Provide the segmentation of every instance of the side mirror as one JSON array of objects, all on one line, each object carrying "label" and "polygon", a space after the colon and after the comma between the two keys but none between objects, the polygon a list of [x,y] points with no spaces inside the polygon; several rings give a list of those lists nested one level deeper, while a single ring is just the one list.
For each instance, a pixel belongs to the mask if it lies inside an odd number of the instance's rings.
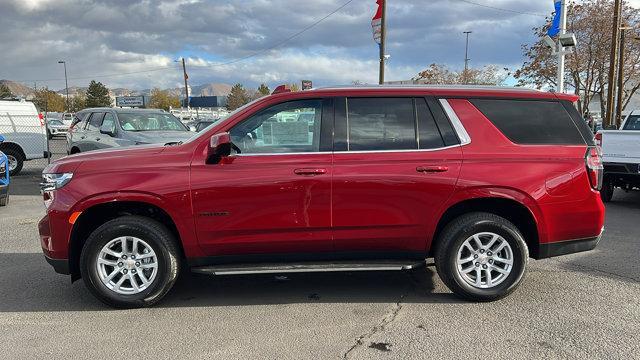
[{"label": "side mirror", "polygon": [[109,135],[109,136],[113,137],[116,135],[114,126],[110,126],[109,124],[103,124],[100,128],[99,130],[101,134]]},{"label": "side mirror", "polygon": [[239,153],[240,149],[231,142],[231,135],[227,132],[214,135],[210,138],[210,142],[208,152],[207,160],[207,164],[215,164],[219,163],[222,158],[231,156],[232,149]]}]

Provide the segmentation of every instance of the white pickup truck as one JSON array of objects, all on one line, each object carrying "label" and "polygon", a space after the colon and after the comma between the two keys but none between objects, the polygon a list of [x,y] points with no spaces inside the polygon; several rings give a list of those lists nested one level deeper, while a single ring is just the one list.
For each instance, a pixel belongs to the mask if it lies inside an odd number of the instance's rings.
[{"label": "white pickup truck", "polygon": [[611,201],[615,188],[621,188],[627,191],[635,189],[640,189],[640,111],[634,111],[626,117],[619,130],[601,130],[596,135],[596,141],[602,148],[604,167],[604,176],[603,187],[601,191],[602,200],[605,202]]}]

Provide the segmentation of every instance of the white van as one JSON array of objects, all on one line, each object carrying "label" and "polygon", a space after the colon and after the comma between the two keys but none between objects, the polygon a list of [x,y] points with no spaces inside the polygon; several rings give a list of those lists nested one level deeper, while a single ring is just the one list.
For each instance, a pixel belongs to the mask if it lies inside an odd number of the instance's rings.
[{"label": "white van", "polygon": [[12,101],[14,100],[4,101],[0,101],[0,134],[4,136],[5,140],[0,146],[0,150],[7,155],[9,162],[10,175],[16,175],[21,171],[24,161],[45,158],[49,156],[47,149],[46,129],[44,122],[33,103],[21,100]]}]

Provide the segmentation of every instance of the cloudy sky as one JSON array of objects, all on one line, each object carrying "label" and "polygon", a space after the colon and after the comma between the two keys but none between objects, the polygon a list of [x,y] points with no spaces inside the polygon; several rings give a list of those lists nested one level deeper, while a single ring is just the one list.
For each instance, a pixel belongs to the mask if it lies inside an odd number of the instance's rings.
[{"label": "cloudy sky", "polygon": [[[370,22],[375,9],[375,0],[353,0],[333,15],[289,41],[284,41],[345,4],[348,0],[0,0],[0,79],[9,79],[59,89],[64,87],[63,67],[56,62],[62,59],[67,61],[71,86],[86,86],[93,77],[111,87],[147,88],[181,86],[181,70],[175,59],[186,57],[191,84],[217,82],[255,84],[265,82],[271,85],[308,79],[314,80],[314,85],[324,85],[350,83],[355,80],[372,83],[377,81],[378,48],[372,39]],[[464,51],[464,31],[471,30],[470,58],[472,66],[495,64],[515,70],[522,61],[520,45],[532,41],[531,27],[541,25],[554,8],[551,0],[388,0],[388,52],[391,56],[387,79],[392,80],[408,79],[430,63],[443,63],[455,68],[463,67]]]}]

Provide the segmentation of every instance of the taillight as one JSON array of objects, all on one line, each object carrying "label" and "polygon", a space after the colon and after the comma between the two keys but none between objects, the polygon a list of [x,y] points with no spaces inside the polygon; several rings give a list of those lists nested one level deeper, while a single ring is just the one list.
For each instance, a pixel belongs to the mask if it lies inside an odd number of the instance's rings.
[{"label": "taillight", "polygon": [[596,144],[598,147],[602,147],[602,133],[598,132],[595,136],[595,140]]},{"label": "taillight", "polygon": [[587,169],[589,176],[590,183],[593,189],[600,190],[602,185],[603,175],[603,165],[600,147],[593,147],[588,147],[587,152],[585,157],[585,161]]},{"label": "taillight", "polygon": [[40,122],[41,126],[44,126],[45,125],[44,118],[43,114],[41,113],[38,114],[38,115]]}]

